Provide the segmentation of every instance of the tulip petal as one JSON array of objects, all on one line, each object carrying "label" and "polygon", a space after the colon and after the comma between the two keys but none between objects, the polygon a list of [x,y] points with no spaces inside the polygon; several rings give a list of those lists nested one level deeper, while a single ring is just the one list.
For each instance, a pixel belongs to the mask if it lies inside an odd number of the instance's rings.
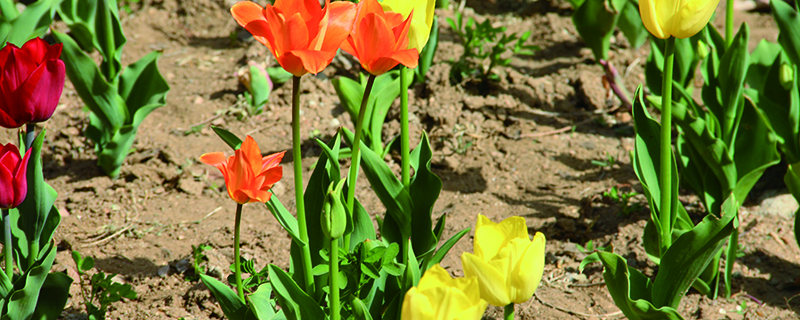
[{"label": "tulip petal", "polygon": [[[0,70],[1,72],[2,71],[7,61],[8,57],[13,50],[19,50],[19,48],[13,44],[7,42],[6,46],[1,49],[0,50]],[[0,72],[0,76],[1,75],[3,74]]]},{"label": "tulip petal", "polygon": [[51,45],[50,45],[47,50],[43,59],[45,59],[42,61],[60,59],[61,53],[63,48],[63,44],[59,43]]},{"label": "tulip petal", "polygon": [[59,60],[48,60],[33,72],[27,80],[21,84],[15,92],[18,103],[18,107],[11,110],[11,116],[18,121],[27,123],[40,122],[48,120],[54,112],[60,99],[64,85],[65,77],[65,67],[63,61]]},{"label": "tulip petal", "polygon": [[527,301],[532,297],[540,282],[542,277],[544,265],[545,241],[544,237],[541,233],[537,233],[533,242],[521,239],[512,240],[509,245],[512,249],[512,261],[516,262],[510,273],[511,294],[510,294],[512,302],[517,303],[522,303]]},{"label": "tulip petal", "polygon": [[276,0],[273,6],[285,16],[292,16],[298,13],[304,22],[320,15],[322,8],[320,4],[317,0]]},{"label": "tulip petal", "polygon": [[236,21],[249,32],[253,35],[254,39],[265,45],[271,52],[272,50],[271,43],[274,37],[267,21],[264,15],[264,9],[257,4],[249,1],[243,1],[235,4],[231,9],[231,13]]},{"label": "tulip petal", "polygon": [[4,209],[8,209],[13,207],[15,195],[15,190],[13,180],[13,176],[10,169],[4,166],[0,165],[0,208]]},{"label": "tulip petal", "polygon": [[262,172],[255,179],[263,181],[259,183],[262,185],[256,187],[262,190],[268,190],[276,183],[282,178],[283,171],[283,167],[274,167]]},{"label": "tulip petal", "polygon": [[35,64],[39,65],[43,63],[46,55],[50,46],[47,42],[42,39],[38,37],[36,37],[27,41],[21,48]]},{"label": "tulip petal", "polygon": [[357,58],[358,58],[358,55],[353,37],[348,37],[345,41],[341,43],[340,48],[340,49]]},{"label": "tulip petal", "polygon": [[665,39],[669,37],[669,34],[666,34],[662,28],[659,23],[659,18],[656,9],[656,5],[655,0],[640,0],[639,5],[639,9],[642,21],[648,31],[656,37],[661,39]]},{"label": "tulip petal", "polygon": [[19,206],[25,199],[28,193],[27,190],[27,168],[31,154],[31,149],[28,149],[25,154],[25,155],[18,165],[17,170],[13,173],[14,177],[15,191],[16,191],[14,200],[13,207]]},{"label": "tulip petal", "polygon": [[309,72],[305,68],[302,60],[297,56],[291,52],[288,52],[277,58],[278,63],[288,72],[298,77],[299,77]]},{"label": "tulip petal", "polygon": [[247,135],[240,148],[237,152],[237,156],[242,156],[249,170],[255,175],[261,172],[262,163],[262,159],[259,146],[251,136]]},{"label": "tulip petal", "polygon": [[486,260],[492,259],[506,242],[506,235],[503,230],[497,227],[497,224],[492,221],[488,218],[480,214],[476,223],[473,247],[474,254],[481,259]]},{"label": "tulip petal", "polygon": [[676,22],[671,33],[671,34],[677,38],[685,38],[692,37],[705,27],[715,10],[720,0],[711,1],[687,1],[679,10],[675,15]]},{"label": "tulip petal", "polygon": [[364,68],[374,75],[380,75],[390,70],[401,63],[407,67],[412,68],[416,68],[418,61],[418,54],[415,48],[410,50],[403,50],[390,53],[390,57],[381,57],[374,61],[367,67]]},{"label": "tulip petal", "polygon": [[283,151],[281,152],[276,153],[263,157],[262,160],[262,166],[261,170],[262,172],[268,169],[279,166],[279,165],[283,158],[286,152],[287,151]]},{"label": "tulip petal", "polygon": [[5,110],[7,109],[5,100],[1,92],[0,95],[0,127],[9,128],[9,129],[21,127],[24,123],[20,123],[13,119]]},{"label": "tulip petal", "polygon": [[320,50],[325,51],[334,51],[345,41],[352,30],[356,13],[354,4],[344,1],[337,1],[339,2],[334,2],[327,6],[328,14],[327,30]]},{"label": "tulip petal", "polygon": [[259,202],[264,203],[270,200],[272,193],[262,190],[242,189],[241,192],[246,195],[248,199],[247,203],[252,203]]},{"label": "tulip petal", "polygon": [[6,62],[6,67],[4,67],[2,76],[4,89],[4,93],[10,93],[17,89],[39,66],[23,51],[18,49],[12,51],[9,55]]},{"label": "tulip petal", "polygon": [[422,294],[417,287],[413,287],[407,291],[402,307],[402,320],[421,319],[434,319],[434,305],[432,305],[427,296]]},{"label": "tulip petal", "polygon": [[200,160],[202,162],[206,164],[211,165],[216,167],[224,165],[227,160],[227,159],[222,152],[211,152],[213,153],[208,153],[201,155]]},{"label": "tulip petal", "polygon": [[493,305],[502,307],[508,305],[511,301],[506,286],[506,270],[499,270],[488,263],[482,260],[477,256],[467,252],[463,252],[461,258],[462,262],[462,266],[464,270],[465,276],[469,277],[473,276],[477,277],[480,287],[481,297]]},{"label": "tulip petal", "polygon": [[335,51],[330,52],[326,51],[306,50],[292,50],[291,54],[299,58],[302,63],[303,68],[307,71],[313,74],[317,74],[326,68],[330,63],[334,57],[336,53]]}]

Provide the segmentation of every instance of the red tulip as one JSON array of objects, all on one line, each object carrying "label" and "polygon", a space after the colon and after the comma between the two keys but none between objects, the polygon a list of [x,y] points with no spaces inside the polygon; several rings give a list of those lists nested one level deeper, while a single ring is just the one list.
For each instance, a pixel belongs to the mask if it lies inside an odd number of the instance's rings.
[{"label": "red tulip", "polygon": [[350,32],[354,15],[353,4],[345,1],[331,3],[327,0],[323,9],[317,0],[276,0],[274,6],[267,4],[265,8],[261,8],[258,4],[248,1],[238,2],[231,8],[231,12],[236,21],[253,35],[256,40],[267,46],[281,66],[286,70],[296,76],[301,76],[308,72],[316,74],[323,70],[333,59],[340,45],[347,37]]},{"label": "red tulip", "polygon": [[54,112],[62,93],[65,80],[65,65],[60,59],[62,44],[50,45],[40,38],[34,38],[25,43],[21,49],[10,43],[0,51],[0,77],[3,81],[0,85],[0,126],[8,128],[16,128],[28,123],[42,122],[48,120]]},{"label": "red tulip", "polygon": [[216,152],[204,154],[199,158],[202,162],[213,166],[220,170],[224,177],[227,190],[231,199],[240,204],[269,201],[272,195],[269,191],[275,183],[282,179],[282,167],[279,165],[284,155],[285,151],[262,157],[258,146],[254,139],[248,135],[239,149],[235,151],[235,155],[226,158],[222,152]]},{"label": "red tulip", "polygon": [[404,21],[401,14],[389,11],[385,12],[381,5],[375,0],[364,0],[357,5],[354,27],[346,42],[342,44],[341,48],[359,59],[362,66],[365,70],[374,75],[380,75],[390,70],[398,64],[402,64],[410,68],[414,68],[418,65],[419,54],[417,49],[408,49],[409,40],[408,36],[413,14],[412,11]]},{"label": "red tulip", "polygon": [[15,208],[24,200],[27,194],[27,182],[26,175],[28,162],[31,152],[29,148],[23,158],[21,157],[18,149],[12,142],[5,145],[0,144],[0,208],[5,209]]}]

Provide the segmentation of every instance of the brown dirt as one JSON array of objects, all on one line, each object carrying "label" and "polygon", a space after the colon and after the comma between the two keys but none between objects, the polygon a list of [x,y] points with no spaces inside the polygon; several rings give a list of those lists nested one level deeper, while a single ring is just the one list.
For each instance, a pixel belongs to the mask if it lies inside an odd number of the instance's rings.
[{"label": "brown dirt", "polygon": [[[584,255],[575,245],[591,240],[600,245],[611,245],[641,270],[652,276],[654,267],[642,250],[640,236],[649,212],[644,209],[624,217],[616,214],[620,207],[601,196],[613,186],[642,191],[629,162],[633,130],[626,112],[606,113],[619,102],[609,98],[600,80],[603,73],[571,24],[569,5],[561,1],[468,1],[464,14],[508,26],[510,31],[532,30],[532,42],[543,49],[532,57],[515,58],[511,68],[501,69],[502,80],[486,97],[475,94],[474,88],[449,85],[449,64],[463,49],[443,19],[453,11],[437,11],[442,28],[436,61],[427,84],[412,88],[412,130],[429,132],[435,147],[434,171],[443,179],[444,189],[435,208],[435,215],[448,214],[446,236],[473,225],[479,212],[496,221],[515,214],[525,217],[531,232],[540,231],[548,237],[545,276],[535,298],[519,307],[518,319],[595,319],[599,314],[620,317],[602,281],[602,267],[593,264],[583,276],[576,270]],[[96,166],[92,144],[80,135],[88,122],[82,103],[68,82],[57,113],[47,124],[45,176],[59,193],[57,204],[64,216],[55,240],[96,258],[99,270],[122,275],[119,279],[134,286],[140,298],[112,305],[109,319],[206,319],[223,317],[221,311],[203,284],[185,280],[179,261],[191,256],[191,245],[211,244],[210,264],[225,274],[232,259],[233,204],[221,187],[223,181],[217,170],[196,161],[202,153],[228,149],[207,127],[195,133],[182,133],[197,124],[211,123],[225,127],[239,135],[250,133],[267,152],[290,149],[290,87],[276,88],[264,114],[241,121],[226,113],[243,91],[233,72],[249,60],[263,61],[268,52],[258,43],[232,44],[229,36],[236,26],[228,11],[229,0],[146,0],[123,17],[123,24],[128,40],[122,61],[127,65],[152,50],[164,50],[159,66],[172,88],[167,106],[154,112],[141,126],[138,138],[118,180],[109,180]],[[800,274],[799,257],[790,219],[775,215],[758,215],[743,209],[741,240],[745,256],[737,260],[734,298],[710,300],[690,290],[679,311],[691,319],[795,319],[800,301],[791,299],[799,290],[790,282]],[[340,58],[321,75],[303,77],[303,153],[306,179],[320,151],[311,140],[313,133],[328,140],[339,125],[353,128],[327,78],[359,71]],[[286,268],[290,239],[262,205],[247,205],[244,210],[242,251],[246,257],[258,257],[258,267],[273,263]],[[612,47],[612,62],[624,72],[629,91],[644,79],[642,72],[648,49],[632,50],[620,34]],[[754,45],[760,37],[775,41],[777,31],[769,15],[737,13],[737,21],[750,21]],[[275,187],[276,195],[293,211],[291,156],[286,156],[284,180]],[[471,249],[471,237],[464,237],[442,263],[456,275],[462,274],[457,253]],[[356,195],[370,212],[383,212],[364,178]],[[65,318],[80,318],[83,311],[78,285],[74,285]],[[75,275],[68,249],[59,253],[55,269]],[[385,137],[392,137],[399,129],[396,111],[387,119]],[[611,156],[619,160],[613,167],[603,168],[590,163]],[[779,174],[766,180],[764,189],[783,187]],[[697,198],[683,195],[682,200],[699,215]],[[487,318],[501,318],[502,310],[490,307]],[[746,304],[745,316],[734,312],[740,303]],[[6,130],[0,137],[7,142],[15,133]],[[576,124],[575,131],[550,132]],[[720,28],[725,12],[718,11],[717,23]],[[647,205],[641,194],[633,202]],[[463,154],[455,152],[470,143]]]}]

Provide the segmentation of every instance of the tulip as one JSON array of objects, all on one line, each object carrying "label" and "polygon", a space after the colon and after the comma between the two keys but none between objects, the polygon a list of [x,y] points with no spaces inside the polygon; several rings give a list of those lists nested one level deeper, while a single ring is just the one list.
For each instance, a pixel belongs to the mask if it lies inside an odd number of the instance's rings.
[{"label": "tulip", "polygon": [[23,157],[20,156],[19,150],[12,142],[5,145],[0,144],[0,209],[10,209],[18,206],[25,200],[27,193],[27,180],[26,175],[28,162],[32,149],[28,149]]},{"label": "tulip", "polygon": [[493,222],[483,215],[479,215],[475,230],[474,243],[474,254],[466,252],[461,255],[462,265],[466,276],[476,276],[480,285],[481,297],[494,306],[506,306],[512,303],[522,303],[530,299],[538,286],[543,275],[545,238],[543,234],[536,232],[533,241],[530,240],[524,218],[516,216],[508,218],[498,224]]},{"label": "tulip", "polygon": [[25,43],[21,48],[9,43],[0,52],[0,77],[2,81],[0,85],[0,126],[7,128],[18,128],[25,124],[46,121],[51,117],[61,96],[65,80],[65,65],[60,59],[62,44],[51,45],[39,38],[34,38]]},{"label": "tulip", "polygon": [[720,0],[641,0],[639,3],[639,9],[642,20],[647,30],[657,38],[666,39],[672,36],[679,38],[687,38],[693,36],[705,27],[718,4]]},{"label": "tulip", "polygon": [[414,68],[418,65],[419,54],[418,50],[414,48],[409,49],[409,39],[408,35],[413,17],[413,12],[404,20],[401,14],[390,11],[386,12],[376,0],[366,0],[359,3],[356,8],[356,15],[353,29],[346,41],[342,43],[342,49],[359,59],[362,67],[372,75],[380,75],[388,71],[397,65],[402,64],[410,68]]},{"label": "tulip", "polygon": [[269,201],[272,195],[269,191],[275,183],[282,178],[282,167],[279,165],[284,155],[285,151],[262,157],[258,146],[252,137],[247,136],[240,149],[235,151],[235,155],[226,158],[222,152],[215,152],[202,155],[199,159],[204,163],[214,166],[222,172],[230,198],[240,204]]},{"label": "tulip", "polygon": [[408,18],[413,11],[414,15],[411,21],[410,30],[408,34],[409,42],[408,49],[414,48],[421,52],[424,47],[427,43],[434,20],[434,12],[436,0],[384,0],[381,5],[385,11],[390,11],[401,14],[404,19]]},{"label": "tulip", "polygon": [[440,265],[436,264],[428,269],[421,278],[418,285],[408,290],[403,301],[401,317],[402,320],[464,320],[481,319],[487,307],[487,302],[481,298],[478,289],[479,285],[476,277],[457,278],[453,279]]},{"label": "tulip", "polygon": [[318,73],[330,64],[340,45],[350,33],[355,12],[353,10],[354,4],[347,2],[331,2],[327,0],[324,9],[317,0],[276,0],[274,6],[269,4],[264,8],[250,1],[237,2],[231,9],[231,13],[236,21],[252,34],[255,39],[265,45],[284,69],[298,77],[310,72],[314,74]]}]

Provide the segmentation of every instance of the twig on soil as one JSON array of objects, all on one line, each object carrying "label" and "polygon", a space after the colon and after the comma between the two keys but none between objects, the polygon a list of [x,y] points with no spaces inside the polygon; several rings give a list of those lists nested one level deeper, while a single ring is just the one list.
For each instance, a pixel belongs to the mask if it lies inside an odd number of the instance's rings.
[{"label": "twig on soil", "polygon": [[271,125],[264,126],[254,129],[250,131],[245,134],[247,137],[247,135],[251,135],[265,129],[272,127],[274,127],[274,125],[270,124]]},{"label": "twig on soil", "polygon": [[576,126],[572,125],[574,126],[569,126],[555,130],[543,132],[532,133],[524,134],[520,134],[519,138],[536,138],[566,132],[571,130]]},{"label": "twig on soil", "polygon": [[205,220],[221,210],[223,208],[220,206],[213,210],[207,214],[202,218],[198,220],[190,221],[182,221],[178,223],[178,227],[179,227],[185,224],[199,224],[203,222]]},{"label": "twig on soil", "polygon": [[587,287],[600,286],[605,285],[605,282],[603,281],[601,282],[596,283],[580,284],[568,284],[569,287]]},{"label": "twig on soil", "polygon": [[219,118],[225,114],[226,113],[220,113],[218,114],[213,116],[209,118],[194,124],[190,124],[189,129],[176,128],[175,131],[183,132],[192,128],[209,123]]},{"label": "twig on soil", "polygon": [[770,231],[769,234],[774,241],[781,247],[784,247],[785,245],[785,244],[780,236],[777,235],[774,231]]},{"label": "twig on soil", "polygon": [[598,318],[614,317],[622,315],[622,311],[612,312],[614,313],[599,314],[601,315],[583,313],[563,308],[554,305],[544,301],[535,292],[534,295],[535,299],[544,305],[565,313],[575,316],[590,317],[600,317]]},{"label": "twig on soil", "polygon": [[98,245],[109,241],[119,236],[124,233],[124,232],[133,228],[133,224],[129,223],[122,228],[112,234],[111,234],[96,241],[89,243],[84,244],[81,246],[82,248],[87,247]]}]

